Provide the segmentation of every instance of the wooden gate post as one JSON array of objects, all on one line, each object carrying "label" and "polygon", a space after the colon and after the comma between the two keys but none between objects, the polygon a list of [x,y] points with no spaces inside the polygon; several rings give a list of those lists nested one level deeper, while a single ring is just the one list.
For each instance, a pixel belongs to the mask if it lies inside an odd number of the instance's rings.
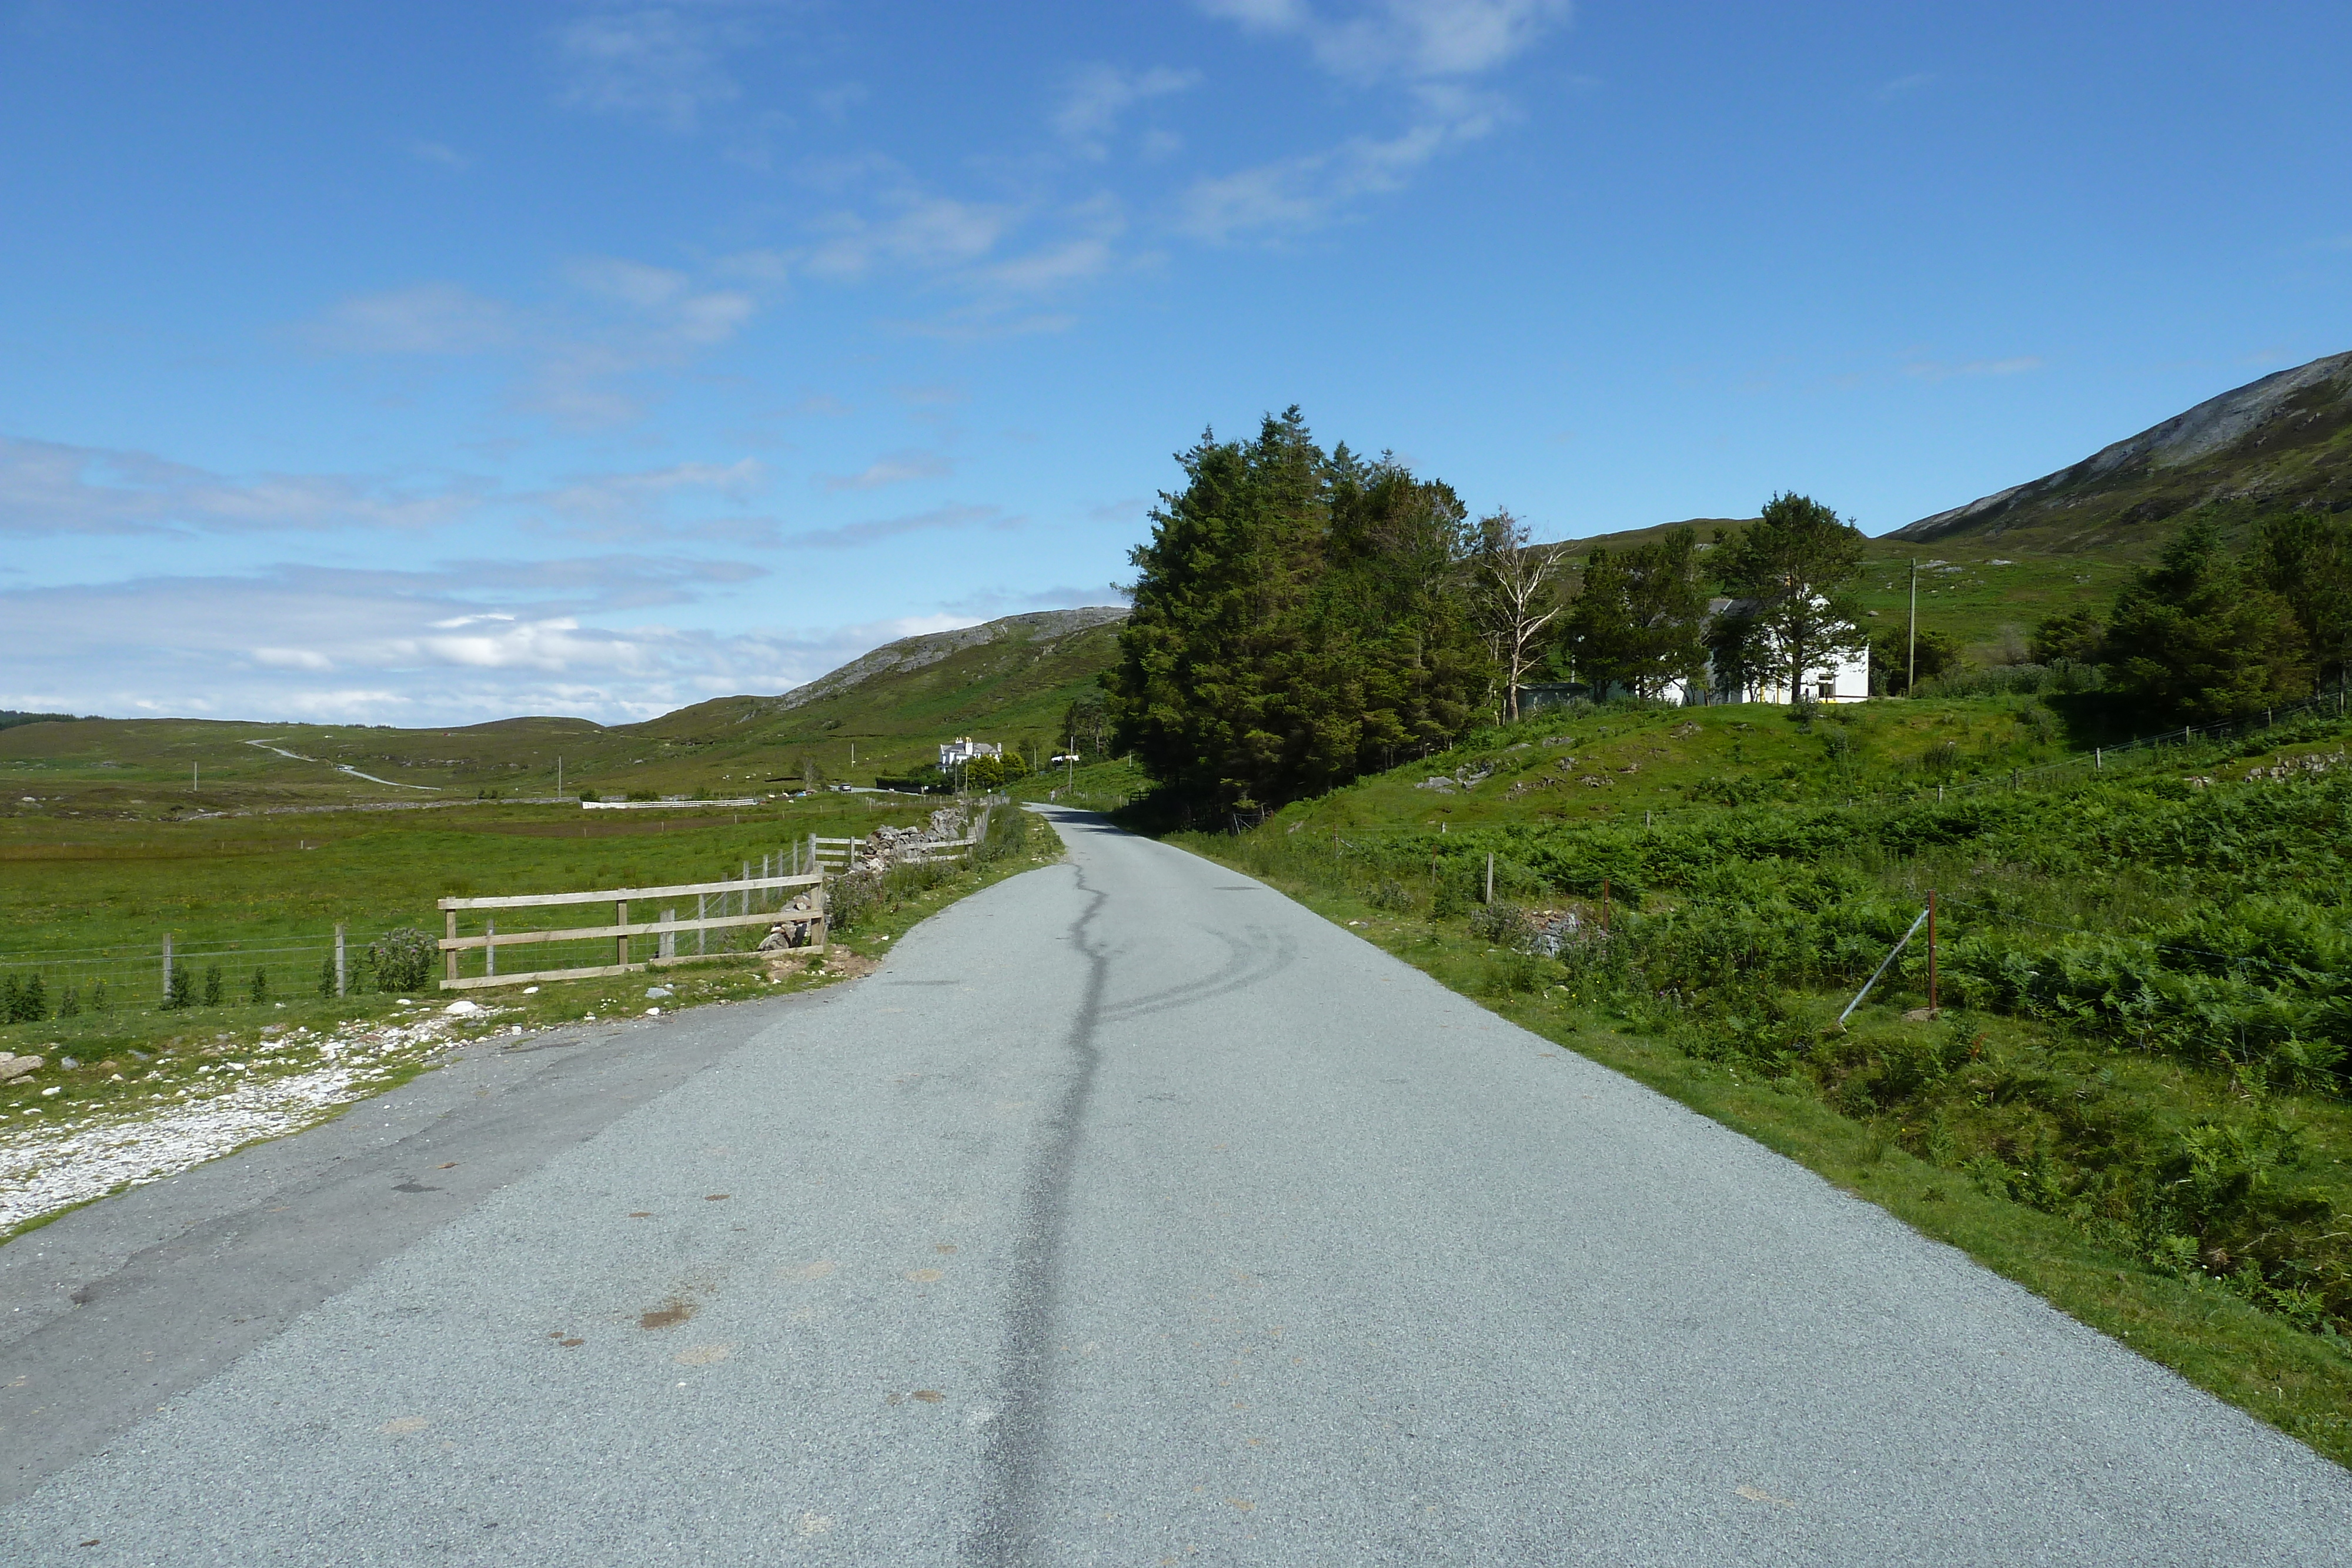
[{"label": "wooden gate post", "polygon": [[[453,948],[446,953],[446,979],[454,981],[459,978],[459,954]],[[445,911],[446,918],[446,936],[453,941],[457,937],[458,914],[454,910]]]},{"label": "wooden gate post", "polygon": [[[616,963],[625,967],[629,964],[629,937],[625,929],[616,938]],[[618,900],[616,904],[616,913],[615,925],[625,928],[629,920],[629,905],[627,900]]]},{"label": "wooden gate post", "polygon": [[816,952],[823,953],[827,950],[830,935],[830,923],[825,879],[821,875],[814,890],[813,904],[815,915],[812,927],[814,936],[814,947]]}]

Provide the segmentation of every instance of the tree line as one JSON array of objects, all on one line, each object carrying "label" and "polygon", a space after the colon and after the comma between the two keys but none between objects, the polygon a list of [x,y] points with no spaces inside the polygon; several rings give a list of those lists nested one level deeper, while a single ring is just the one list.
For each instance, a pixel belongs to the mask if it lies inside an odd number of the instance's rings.
[{"label": "tree line", "polygon": [[2201,724],[2241,716],[2342,684],[2352,671],[2352,528],[2342,517],[2301,507],[2258,516],[2238,551],[2225,544],[2226,510],[2210,506],[2191,514],[2170,538],[2157,562],[2135,574],[2107,611],[2076,610],[2043,621],[2028,648],[2037,664],[2088,673],[2113,702],[2156,721]]},{"label": "tree line", "polygon": [[1799,495],[1775,496],[1756,525],[1717,538],[1703,571],[1699,539],[1685,527],[1629,550],[1592,550],[1576,571],[1561,546],[1532,544],[1528,528],[1507,510],[1473,519],[1451,485],[1415,475],[1389,454],[1370,460],[1344,445],[1321,450],[1296,407],[1264,420],[1255,440],[1218,441],[1212,431],[1177,458],[1185,484],[1160,497],[1150,538],[1129,553],[1139,574],[1103,704],[1114,741],[1185,804],[1243,811],[1277,805],[1450,747],[1477,723],[1517,718],[1521,689],[1535,680],[1571,680],[1593,695],[1657,699],[1679,683],[1716,683],[1736,695],[1769,674],[1793,690],[1860,634],[1847,585],[1860,570],[1864,536],[1829,507]]},{"label": "tree line", "polygon": [[[1133,603],[1099,702],[1084,698],[1064,716],[1065,744],[1129,752],[1161,790],[1186,808],[1241,812],[1274,807],[1451,747],[1478,724],[1517,719],[1525,685],[1564,681],[1593,699],[1661,700],[1681,689],[1730,701],[1771,688],[1801,699],[1814,677],[1867,651],[1877,691],[1951,671],[1961,651],[1948,637],[1894,631],[1868,637],[1850,589],[1863,565],[1865,537],[1828,506],[1798,493],[1774,495],[1754,522],[1703,541],[1686,526],[1624,549],[1591,549],[1578,563],[1504,509],[1473,519],[1452,486],[1340,444],[1326,453],[1294,406],[1244,441],[1203,436],[1176,458],[1184,482],[1151,512],[1151,537],[1131,551]],[[2028,657],[2068,669],[2119,717],[2164,725],[2242,716],[2345,679],[2352,653],[2352,530],[2340,517],[2302,509],[2257,518],[2244,550],[2226,549],[2220,513],[2197,513],[2107,611],[2078,610],[2043,622]]]}]

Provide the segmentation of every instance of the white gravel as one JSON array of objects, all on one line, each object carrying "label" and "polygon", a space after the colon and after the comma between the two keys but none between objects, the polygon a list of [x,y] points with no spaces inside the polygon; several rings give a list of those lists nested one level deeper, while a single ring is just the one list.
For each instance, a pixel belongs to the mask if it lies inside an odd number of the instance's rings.
[{"label": "white gravel", "polygon": [[405,1024],[348,1024],[331,1036],[299,1031],[275,1040],[217,1045],[224,1059],[199,1066],[200,1077],[145,1105],[121,1105],[76,1117],[72,1104],[49,1102],[39,1115],[23,1112],[0,1124],[0,1236],[32,1219],[140,1184],[169,1176],[255,1142],[303,1130],[386,1085],[394,1071],[448,1040],[455,1020],[434,1015]]}]

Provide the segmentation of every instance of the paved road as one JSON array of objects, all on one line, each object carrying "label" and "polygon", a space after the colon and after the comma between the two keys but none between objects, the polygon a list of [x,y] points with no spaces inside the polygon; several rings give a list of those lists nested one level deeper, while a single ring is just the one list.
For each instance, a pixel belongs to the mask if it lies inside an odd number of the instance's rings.
[{"label": "paved road", "polygon": [[[2352,1479],[1759,1147],[1491,1017],[1245,878],[1070,816],[1071,862],[1007,881],[916,930],[875,977],[792,1005],[753,1004],[541,1054],[577,1067],[472,1061],[366,1127],[307,1134],[52,1226],[39,1270],[0,1249],[0,1293],[36,1322],[0,1350],[7,1454],[38,1434],[22,1398],[92,1414],[53,1432],[0,1521],[0,1559],[14,1563],[2304,1563],[2352,1561]],[[218,1323],[243,1280],[268,1302],[259,1332]]]}]

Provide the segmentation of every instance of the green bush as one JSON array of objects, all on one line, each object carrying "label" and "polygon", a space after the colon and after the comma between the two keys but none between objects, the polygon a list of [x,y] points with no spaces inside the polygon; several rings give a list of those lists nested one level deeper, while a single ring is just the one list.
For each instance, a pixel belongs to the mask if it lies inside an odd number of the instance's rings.
[{"label": "green bush", "polygon": [[419,928],[404,927],[389,931],[370,945],[366,958],[379,992],[404,993],[424,989],[429,984],[437,955],[436,940]]}]

